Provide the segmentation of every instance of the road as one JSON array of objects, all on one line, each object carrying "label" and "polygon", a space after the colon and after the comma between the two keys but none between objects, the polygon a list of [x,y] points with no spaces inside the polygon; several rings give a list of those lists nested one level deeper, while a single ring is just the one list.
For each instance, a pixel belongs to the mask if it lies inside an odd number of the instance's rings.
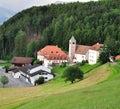
[{"label": "road", "polygon": [[[5,73],[5,71],[1,66],[0,69],[0,77],[4,75],[8,77],[9,81],[9,83],[4,86],[8,88],[15,87],[24,87],[33,86],[25,82],[20,79],[13,78],[11,74],[10,75],[10,71],[9,73]],[[1,89],[2,85],[0,82],[0,87]]]}]

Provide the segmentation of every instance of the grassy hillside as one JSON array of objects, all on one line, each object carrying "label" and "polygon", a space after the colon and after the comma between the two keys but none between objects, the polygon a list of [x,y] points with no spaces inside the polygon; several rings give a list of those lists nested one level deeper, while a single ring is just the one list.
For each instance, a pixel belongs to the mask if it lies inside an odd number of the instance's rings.
[{"label": "grassy hillside", "polygon": [[[91,106],[92,109],[101,109],[101,107],[111,106],[115,107],[114,106],[118,105],[118,99],[115,97],[119,95],[119,90],[120,90],[118,86],[119,84],[119,80],[113,79],[111,82],[111,79],[101,83],[98,82],[100,82],[107,78],[110,73],[110,67],[106,64],[105,64],[91,71],[86,75],[85,74],[85,79],[79,82],[73,83],[75,84],[70,84],[70,82],[65,83],[63,79],[60,80],[60,76],[59,76],[54,80],[50,82],[40,86],[36,87],[18,88],[0,89],[0,105],[1,109],[14,109],[18,108],[23,109],[29,108],[27,109],[53,109],[51,108],[60,109],[67,109],[71,108],[78,109],[87,109]],[[107,101],[107,105],[105,102],[103,101]],[[64,70],[63,68],[61,71]],[[103,105],[100,104],[102,103]],[[105,109],[107,108],[102,108]],[[57,79],[58,77],[58,81]]]}]

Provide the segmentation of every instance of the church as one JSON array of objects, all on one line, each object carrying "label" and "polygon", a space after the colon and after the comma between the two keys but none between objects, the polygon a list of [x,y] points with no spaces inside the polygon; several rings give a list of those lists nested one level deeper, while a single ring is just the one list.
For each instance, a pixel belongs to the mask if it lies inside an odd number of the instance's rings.
[{"label": "church", "polygon": [[76,41],[73,35],[69,41],[69,52],[68,56],[69,58],[69,62],[75,62],[76,63],[84,61],[88,61],[89,64],[96,64],[99,57],[99,52],[100,48],[104,45],[102,44],[97,43],[91,46],[85,45],[78,45],[77,46]]},{"label": "church", "polygon": [[97,43],[91,46],[85,45],[80,45],[76,44],[76,41],[73,35],[69,41],[69,51],[68,55],[62,50],[58,46],[50,45],[45,46],[45,47],[37,52],[37,59],[40,61],[42,61],[44,66],[47,67],[50,65],[57,64],[59,65],[64,62],[77,63],[84,61],[88,61],[89,64],[96,64],[99,57],[99,52],[100,48],[104,45],[102,44]]}]

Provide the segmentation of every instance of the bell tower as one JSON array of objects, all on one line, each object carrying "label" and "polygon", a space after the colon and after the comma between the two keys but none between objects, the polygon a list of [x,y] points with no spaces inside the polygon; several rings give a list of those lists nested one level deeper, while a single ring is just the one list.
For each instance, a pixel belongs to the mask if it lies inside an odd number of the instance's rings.
[{"label": "bell tower", "polygon": [[76,41],[73,35],[69,41],[69,61],[72,62],[73,62],[74,54],[75,56],[76,45]]}]

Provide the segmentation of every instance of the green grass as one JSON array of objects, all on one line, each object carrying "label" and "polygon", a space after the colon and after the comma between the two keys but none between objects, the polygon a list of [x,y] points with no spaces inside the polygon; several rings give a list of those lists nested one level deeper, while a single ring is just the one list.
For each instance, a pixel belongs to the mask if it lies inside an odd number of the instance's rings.
[{"label": "green grass", "polygon": [[8,61],[3,62],[5,63],[0,64],[0,66],[4,67],[7,66],[11,66],[12,64]]},{"label": "green grass", "polygon": [[105,82],[101,84],[92,86],[87,88],[74,90],[69,92],[61,93],[63,94],[54,95],[47,97],[42,98],[38,98],[35,100],[29,102],[23,105],[21,105],[17,108],[20,109],[27,109],[25,108],[32,109],[120,109],[120,103],[119,105],[120,99],[120,93],[119,95],[120,90],[119,86],[120,80],[115,80],[113,81]]},{"label": "green grass", "polygon": [[[120,93],[119,95],[120,89],[120,78],[119,80],[120,76],[118,73],[119,65],[115,65],[117,66],[112,67],[112,74],[114,74],[114,75],[110,77],[115,79],[112,79],[95,85],[93,86],[81,89],[78,88],[78,89],[67,92],[61,94],[53,95],[48,97],[42,98],[44,99],[39,98],[33,101],[27,103],[23,105],[18,107],[18,109],[27,109],[25,108],[34,109],[54,109],[52,108],[59,109],[120,109],[120,103],[119,105],[120,97]],[[117,71],[117,75],[116,73]]]},{"label": "green grass", "polygon": [[98,63],[93,65],[85,64],[84,66],[80,66],[80,68],[85,74],[91,71],[92,70],[93,70],[101,65],[102,64]]},{"label": "green grass", "polygon": [[[120,80],[119,67],[120,65],[112,66],[112,67],[105,64],[94,69],[90,68],[91,69],[92,69],[87,75],[87,77],[85,74],[85,79],[79,82],[73,83],[75,84],[70,84],[70,82],[66,83],[65,84],[64,80],[60,79],[63,72],[66,68],[63,68],[57,67],[52,71],[57,73],[58,75],[55,79],[43,85],[36,87],[20,88],[0,89],[0,105],[1,109],[120,109],[119,100],[120,102]],[[110,70],[112,70],[112,73],[110,74]],[[106,78],[106,81],[102,82],[101,81],[105,80]],[[108,77],[109,73],[111,76]],[[55,71],[60,71],[58,72]]]},{"label": "green grass", "polygon": [[[53,81],[60,82],[65,80],[63,79],[62,78],[63,72],[69,67],[62,67],[58,66],[53,69],[52,70],[52,74],[53,72],[56,76],[57,77],[53,79]],[[91,71],[100,66],[102,64],[98,63],[93,65],[86,64],[82,66],[78,65],[74,65],[77,66],[82,70],[84,74],[86,74]]]}]

